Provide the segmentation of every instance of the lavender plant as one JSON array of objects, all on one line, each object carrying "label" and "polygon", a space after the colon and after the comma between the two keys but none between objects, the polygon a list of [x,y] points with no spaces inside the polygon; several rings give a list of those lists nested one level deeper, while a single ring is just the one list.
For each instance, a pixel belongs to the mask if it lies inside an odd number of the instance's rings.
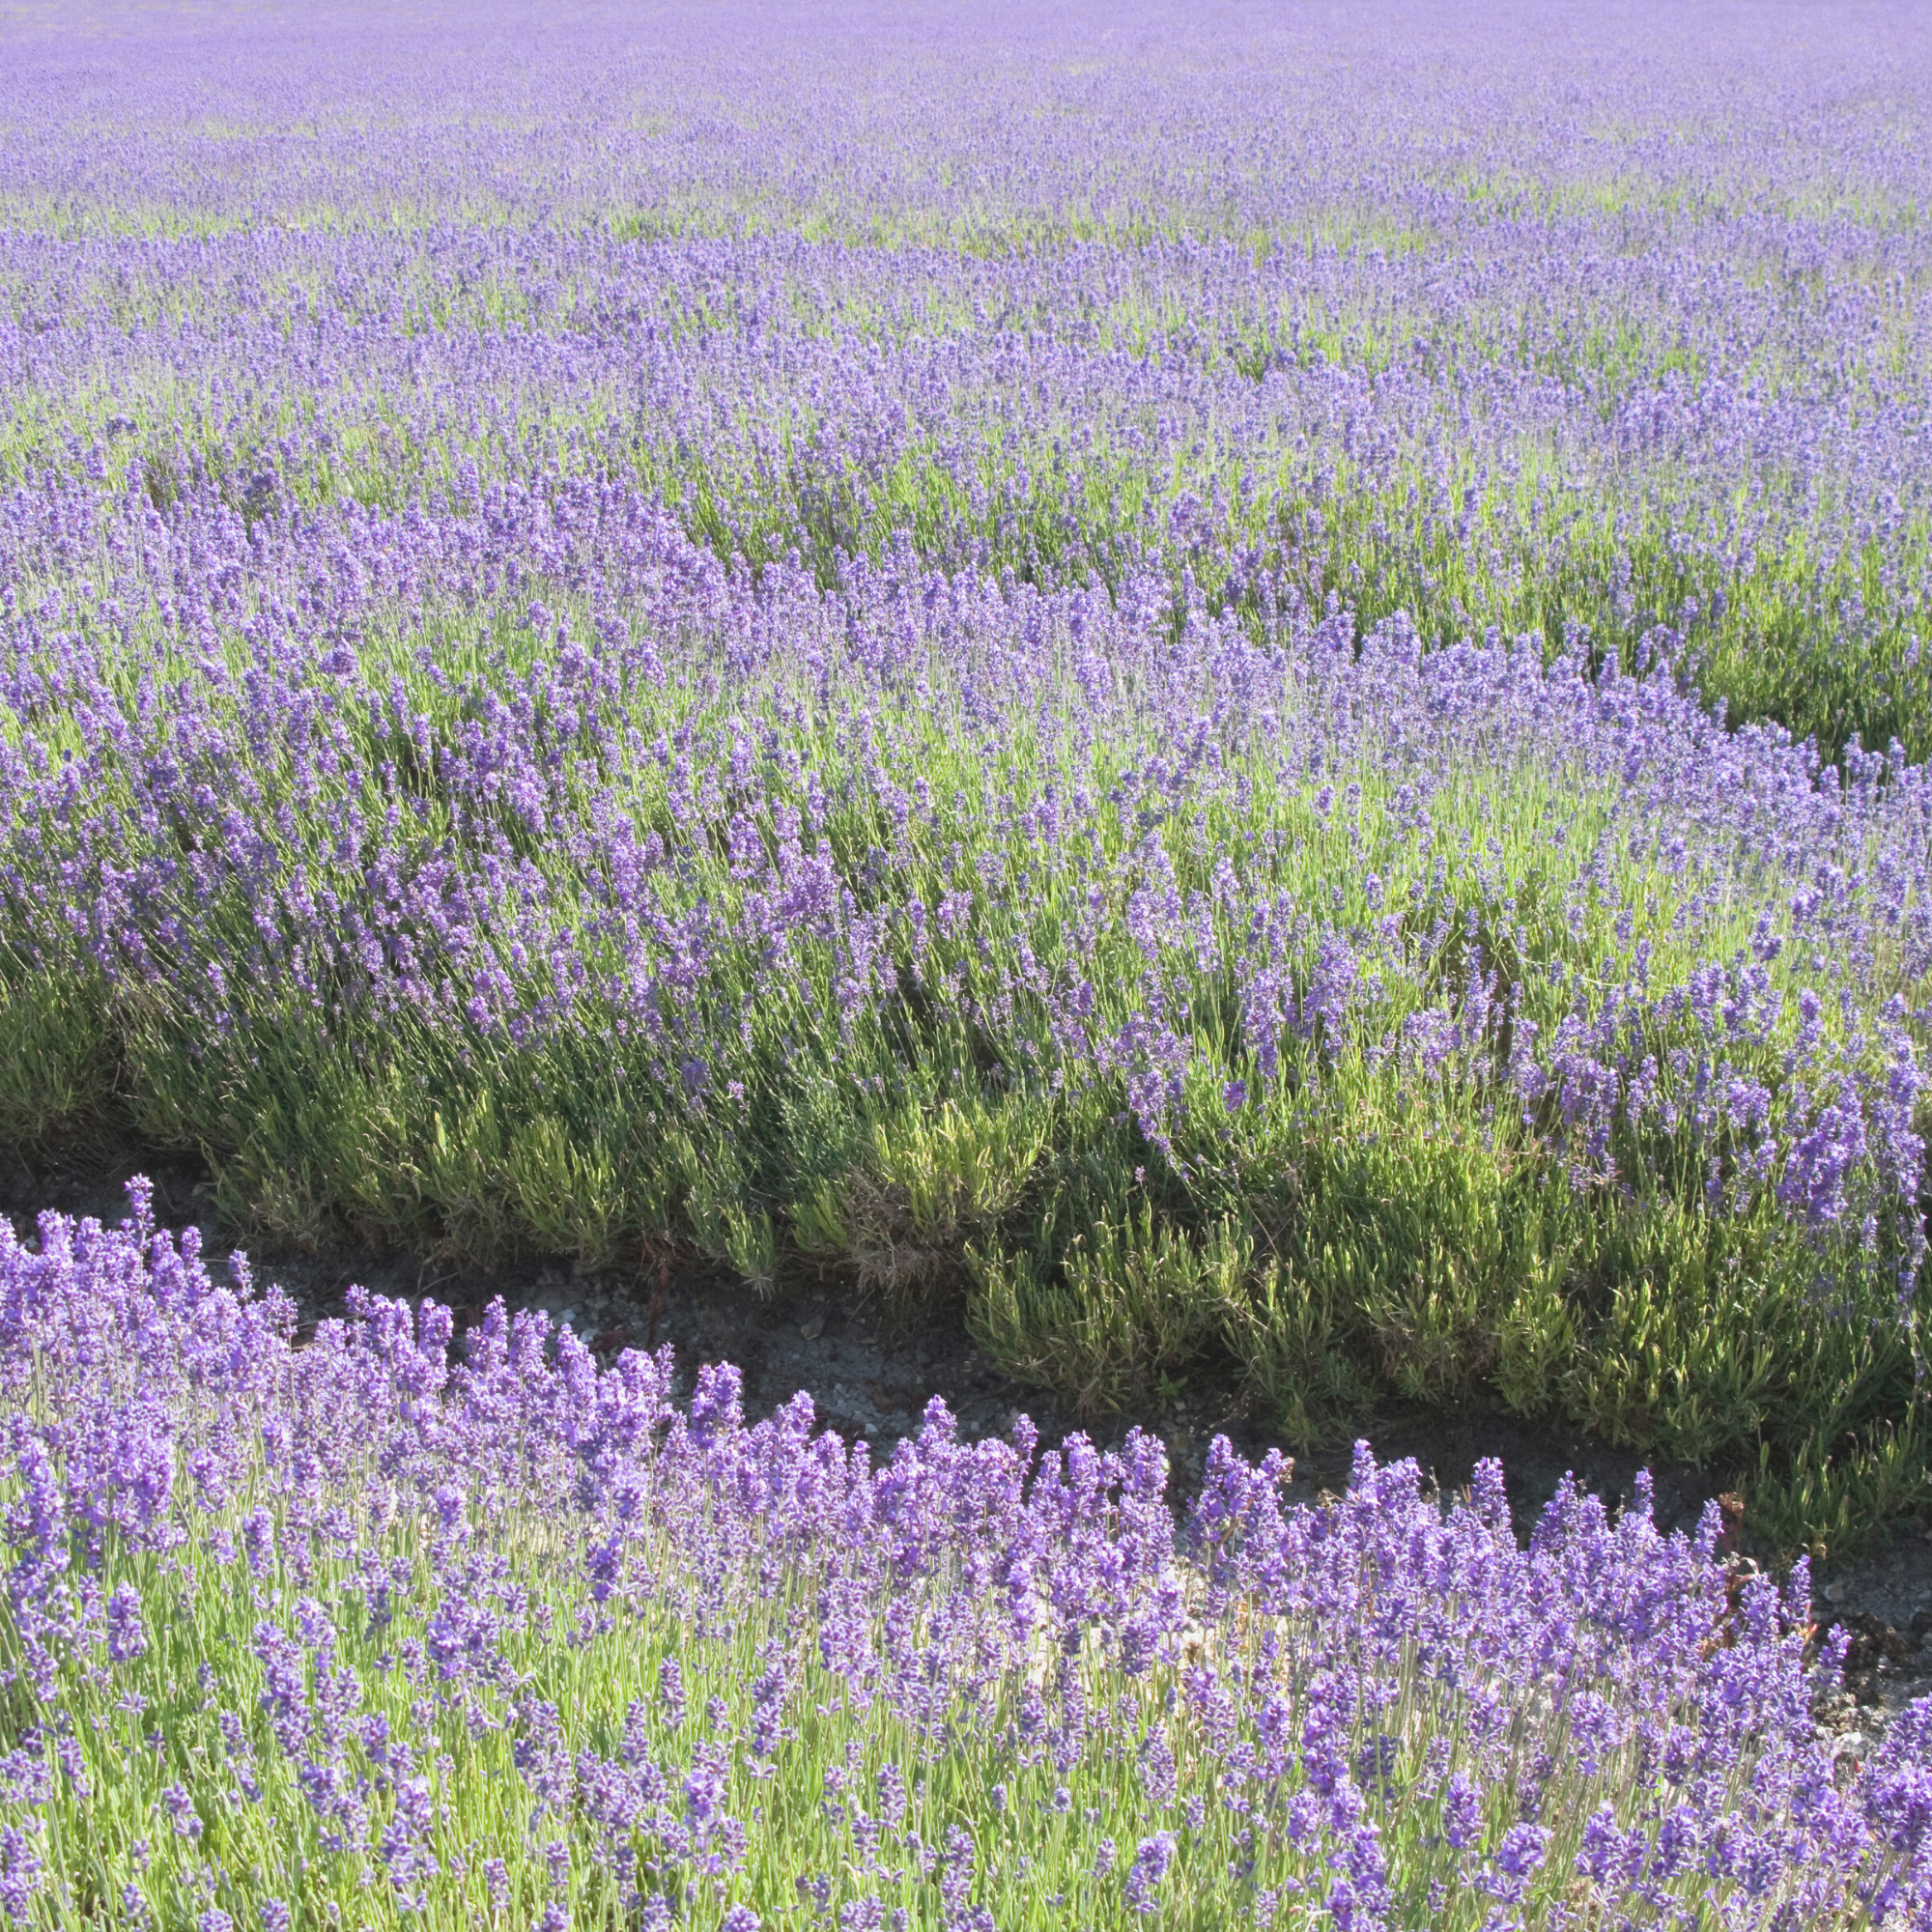
[{"label": "lavender plant", "polygon": [[968,1446],[938,1403],[884,1467],[814,1424],[808,1397],[748,1427],[732,1369],[707,1366],[680,1408],[668,1353],[597,1363],[571,1331],[494,1307],[451,1360],[449,1312],[353,1295],[350,1316],[292,1347],[293,1305],[154,1227],[141,1182],[119,1230],[44,1214],[33,1247],[0,1228],[0,1371],[8,1389],[0,1907],[18,1924],[823,1926],[1922,1926],[1932,1922],[1932,1706],[1913,1705],[1869,1761],[1837,1760],[1807,1716],[1838,1656],[1809,1657],[1804,1566],[1784,1590],[1724,1559],[1715,1506],[1693,1538],[1658,1532],[1644,1492],[1619,1519],[1567,1486],[1519,1548],[1493,1463],[1446,1504],[1362,1447],[1345,1498],[1284,1512],[1279,1457],[1252,1466],[1220,1442],[1178,1532],[1159,1443],[1137,1434],[1104,1456],[1081,1436],[1040,1455],[1031,1428]]}]

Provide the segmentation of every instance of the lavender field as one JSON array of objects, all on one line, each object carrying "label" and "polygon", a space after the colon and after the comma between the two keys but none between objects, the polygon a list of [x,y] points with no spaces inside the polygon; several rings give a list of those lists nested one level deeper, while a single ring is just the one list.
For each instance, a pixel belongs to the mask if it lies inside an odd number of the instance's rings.
[{"label": "lavender field", "polygon": [[[1564,1426],[1731,1484],[1764,1559],[1853,1549],[1932,1503],[1926,1142],[1932,1106],[1932,21],[1909,7],[1043,7],[767,8],[15,9],[0,35],[0,1149],[204,1161],[226,1228],[267,1254],[352,1241],[488,1265],[535,1255],[611,1272],[674,1260],[766,1287],[805,1275],[969,1331],[994,1362],[1102,1423],[1188,1385],[1214,1389],[1289,1449],[1349,1436],[1388,1404],[1462,1406]],[[1691,1540],[1568,1491],[1520,1550],[1492,1468],[1452,1507],[1362,1451],[1348,1498],[1307,1513],[1222,1443],[1198,1499],[1170,1498],[1159,1444],[962,1443],[942,1409],[879,1468],[798,1406],[752,1424],[716,1365],[680,1407],[668,1357],[606,1361],[505,1310],[458,1342],[447,1311],[363,1297],[298,1348],[292,1304],[157,1228],[139,1189],[128,1223],[0,1232],[0,1373],[9,1387],[0,1908],[39,1926],[988,1926],[1932,1927],[1932,1715],[1914,1707],[1862,1766],[1834,1760],[1809,1714],[1838,1657],[1813,1640],[1804,1581],[1748,1580],[1715,1512]]]}]

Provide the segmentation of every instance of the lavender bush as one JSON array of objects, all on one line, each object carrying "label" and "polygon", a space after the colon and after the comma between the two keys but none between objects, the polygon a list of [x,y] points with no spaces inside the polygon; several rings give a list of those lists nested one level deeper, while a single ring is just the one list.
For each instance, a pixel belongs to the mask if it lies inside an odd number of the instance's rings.
[{"label": "lavender bush", "polygon": [[1648,8],[1454,22],[1418,8],[1358,27],[1145,12],[934,11],[911,41],[836,8],[801,24],[733,12],[558,20],[549,42],[492,8],[301,23],[276,14],[11,25],[0,264],[0,1139],[41,1148],[80,1130],[202,1152],[231,1221],[282,1240],[354,1234],[492,1259],[532,1248],[601,1267],[677,1248],[761,1281],[801,1263],[903,1296],[955,1292],[995,1357],[1102,1410],[1201,1375],[1234,1381],[1293,1440],[1383,1396],[1495,1402],[1749,1478],[1756,1530],[1783,1547],[1837,1545],[1931,1492],[1922,1406],[1932,698],[1918,656],[1927,554],[1924,23],[1844,7],[1703,25]]},{"label": "lavender bush", "polygon": [[1178,1535],[1159,1443],[1137,1433],[1104,1456],[1079,1435],[1042,1456],[1030,1430],[967,1446],[938,1402],[885,1466],[814,1425],[809,1397],[748,1429],[731,1368],[701,1369],[687,1409],[672,1406],[669,1351],[599,1366],[570,1331],[494,1307],[451,1364],[449,1312],[366,1296],[298,1350],[287,1298],[210,1272],[193,1238],[156,1231],[141,1182],[120,1230],[44,1214],[33,1248],[0,1226],[0,1366],[9,1404],[0,1905],[17,1924],[242,1925],[936,1926],[1900,1927],[1932,1925],[1932,1705],[1911,1706],[1868,1762],[1835,1759],[1807,1716],[1838,1655],[1808,1661],[1804,1566],[1785,1589],[1722,1558],[1716,1506],[1691,1540],[1565,1488],[1520,1549],[1492,1463],[1447,1507],[1361,1447],[1346,1498],[1284,1513],[1278,1458],[1251,1466],[1220,1440]]}]

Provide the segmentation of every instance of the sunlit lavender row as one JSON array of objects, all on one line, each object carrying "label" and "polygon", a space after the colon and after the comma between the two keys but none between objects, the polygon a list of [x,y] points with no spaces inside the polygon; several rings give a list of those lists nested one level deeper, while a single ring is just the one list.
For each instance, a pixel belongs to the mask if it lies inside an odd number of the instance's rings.
[{"label": "sunlit lavender row", "polygon": [[1619,1519],[1567,1486],[1520,1549],[1492,1463],[1451,1503],[1426,1496],[1412,1463],[1379,1468],[1363,1445],[1346,1498],[1285,1512],[1278,1458],[1251,1466],[1219,1442],[1178,1531],[1159,1442],[1136,1433],[1113,1455],[1078,1436],[1044,1454],[1024,1422],[1008,1441],[960,1442],[941,1403],[885,1465],[815,1425],[809,1397],[748,1428],[731,1368],[702,1368],[687,1408],[672,1405],[669,1351],[599,1366],[571,1332],[496,1305],[451,1359],[449,1313],[353,1294],[350,1315],[293,1349],[293,1304],[153,1226],[140,1183],[120,1230],[45,1214],[30,1249],[0,1224],[0,1376],[7,1389],[5,1694],[15,1737],[0,1797],[0,1903],[14,1923],[232,1926],[833,1927],[1222,1926],[1825,1928],[1932,1925],[1932,1708],[1911,1706],[1867,1760],[1840,1759],[1808,1717],[1841,1652],[1811,1656],[1804,1565],[1784,1591],[1725,1556],[1716,1505],[1691,1539],[1654,1527],[1646,1489]]}]

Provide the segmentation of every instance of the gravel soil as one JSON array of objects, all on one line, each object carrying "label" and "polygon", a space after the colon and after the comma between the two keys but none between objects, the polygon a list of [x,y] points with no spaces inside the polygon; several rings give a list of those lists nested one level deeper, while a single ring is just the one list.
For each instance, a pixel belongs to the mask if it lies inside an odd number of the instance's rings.
[{"label": "gravel soil", "polygon": [[[1006,1433],[1024,1412],[1050,1445],[1078,1428],[1110,1447],[1136,1424],[1162,1436],[1181,1496],[1198,1483],[1212,1435],[1225,1432],[1243,1454],[1259,1458],[1271,1440],[1227,1391],[1203,1388],[1140,1412],[1086,1419],[999,1373],[970,1343],[958,1305],[940,1298],[910,1310],[854,1297],[848,1284],[800,1275],[763,1295],[740,1283],[666,1264],[585,1277],[542,1262],[479,1271],[395,1252],[337,1248],[252,1255],[258,1280],[278,1282],[295,1297],[304,1328],[342,1312],[344,1293],[355,1283],[386,1296],[434,1296],[468,1325],[498,1295],[512,1308],[542,1308],[608,1357],[626,1348],[672,1346],[685,1388],[700,1363],[729,1360],[742,1370],[747,1415],[753,1420],[804,1390],[811,1396],[821,1425],[868,1441],[876,1461],[918,1428],[924,1404],[941,1396],[966,1437]],[[1819,1705],[1819,1720],[1840,1738],[1843,1755],[1862,1755],[1910,1698],[1932,1693],[1932,1522],[1899,1521],[1887,1545],[1853,1560],[1815,1567],[1813,1615],[1821,1633],[1842,1624],[1851,1634],[1843,1690]],[[1613,1503],[1629,1497],[1643,1458],[1582,1435],[1478,1411],[1383,1409],[1357,1424],[1383,1463],[1409,1457],[1445,1492],[1463,1486],[1482,1457],[1501,1458],[1519,1531],[1525,1535],[1566,1473]],[[233,1239],[213,1219],[207,1173],[191,1160],[91,1160],[39,1165],[0,1153],[0,1207],[26,1239],[41,1208],[119,1221],[128,1174],[145,1171],[154,1181],[156,1218],[171,1229],[196,1224],[212,1258],[229,1253]],[[1690,1528],[1719,1486],[1690,1468],[1654,1465],[1655,1512],[1662,1526]],[[1351,1451],[1345,1440],[1296,1461],[1291,1495],[1306,1501],[1346,1485]]]}]

